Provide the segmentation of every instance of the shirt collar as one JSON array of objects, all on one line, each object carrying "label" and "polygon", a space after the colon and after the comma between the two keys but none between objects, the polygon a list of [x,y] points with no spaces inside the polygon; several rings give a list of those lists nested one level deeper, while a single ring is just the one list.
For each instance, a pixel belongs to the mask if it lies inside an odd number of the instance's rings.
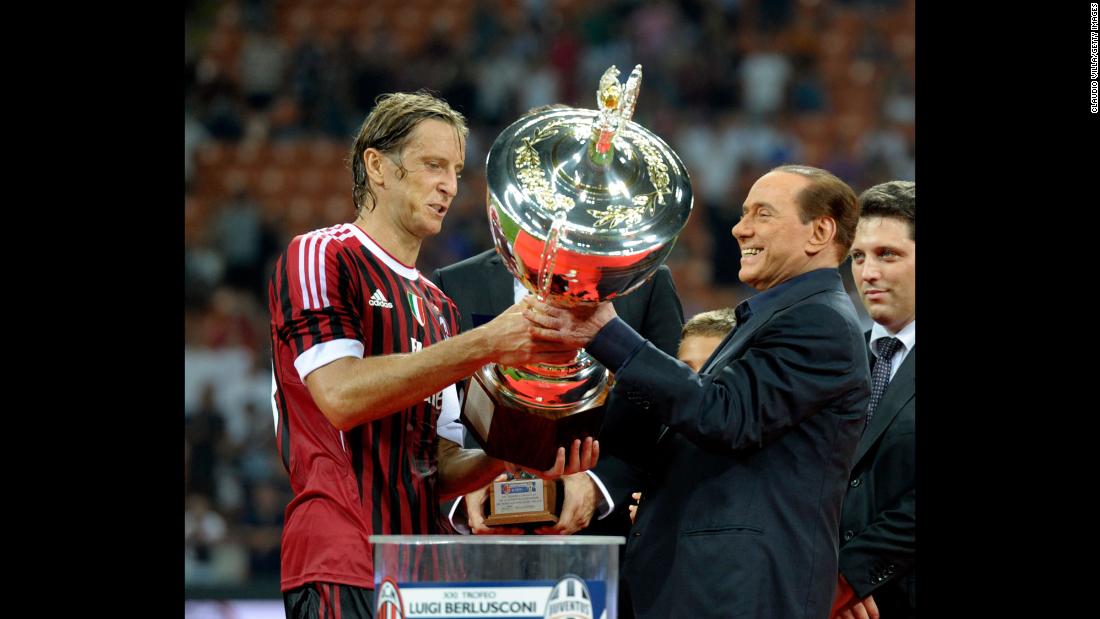
[{"label": "shirt collar", "polygon": [[876,322],[871,329],[871,335],[869,343],[871,351],[878,358],[878,353],[876,343],[878,340],[886,337],[894,337],[901,341],[902,346],[901,350],[907,354],[915,345],[915,318],[896,334],[891,333],[883,326]]},{"label": "shirt collar", "polygon": [[824,287],[833,280],[839,280],[839,272],[837,268],[828,267],[817,269],[793,277],[769,289],[762,291],[740,303],[735,309],[735,317],[739,326],[754,314],[759,312],[780,301],[787,292],[804,284],[810,284]]}]

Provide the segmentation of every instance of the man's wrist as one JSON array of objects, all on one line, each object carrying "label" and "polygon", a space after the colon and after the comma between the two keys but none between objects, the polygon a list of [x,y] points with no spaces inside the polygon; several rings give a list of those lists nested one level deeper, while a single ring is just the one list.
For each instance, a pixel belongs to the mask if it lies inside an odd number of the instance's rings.
[{"label": "man's wrist", "polygon": [[610,515],[614,510],[615,504],[609,493],[604,485],[597,475],[590,470],[584,471],[589,477],[595,489],[595,513],[597,521]]},{"label": "man's wrist", "polygon": [[585,348],[587,352],[599,361],[609,370],[616,373],[629,361],[644,344],[646,340],[636,332],[624,321],[616,316],[601,328]]}]

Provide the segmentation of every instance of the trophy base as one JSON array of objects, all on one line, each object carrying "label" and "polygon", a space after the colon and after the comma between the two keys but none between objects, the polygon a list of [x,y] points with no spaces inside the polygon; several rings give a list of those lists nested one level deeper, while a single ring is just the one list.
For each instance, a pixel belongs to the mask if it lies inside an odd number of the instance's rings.
[{"label": "trophy base", "polygon": [[492,483],[489,505],[489,512],[485,519],[485,524],[489,526],[510,525],[537,525],[552,524],[558,521],[564,497],[564,493],[561,480],[549,481],[535,478],[512,480]]},{"label": "trophy base", "polygon": [[579,407],[561,411],[533,410],[510,403],[497,391],[482,385],[480,374],[469,382],[466,397],[463,401],[460,418],[488,455],[538,471],[546,471],[554,466],[558,447],[566,446],[567,453],[574,439],[598,436],[604,417],[606,394],[592,399]]}]

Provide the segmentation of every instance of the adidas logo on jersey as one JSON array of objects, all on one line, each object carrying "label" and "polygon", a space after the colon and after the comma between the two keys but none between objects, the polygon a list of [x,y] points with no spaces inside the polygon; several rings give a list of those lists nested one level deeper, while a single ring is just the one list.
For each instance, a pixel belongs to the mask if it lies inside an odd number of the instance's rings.
[{"label": "adidas logo on jersey", "polygon": [[376,289],[369,300],[369,305],[390,309],[394,307],[392,303],[387,300],[380,289]]}]

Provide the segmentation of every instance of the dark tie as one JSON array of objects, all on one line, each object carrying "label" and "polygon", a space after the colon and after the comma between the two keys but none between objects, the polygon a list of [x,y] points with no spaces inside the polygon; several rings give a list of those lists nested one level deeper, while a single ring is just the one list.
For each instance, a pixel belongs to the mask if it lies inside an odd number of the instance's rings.
[{"label": "dark tie", "polygon": [[889,337],[876,340],[878,355],[872,374],[872,390],[865,424],[869,424],[880,400],[889,382],[892,365],[892,359],[901,344],[900,339]]}]

